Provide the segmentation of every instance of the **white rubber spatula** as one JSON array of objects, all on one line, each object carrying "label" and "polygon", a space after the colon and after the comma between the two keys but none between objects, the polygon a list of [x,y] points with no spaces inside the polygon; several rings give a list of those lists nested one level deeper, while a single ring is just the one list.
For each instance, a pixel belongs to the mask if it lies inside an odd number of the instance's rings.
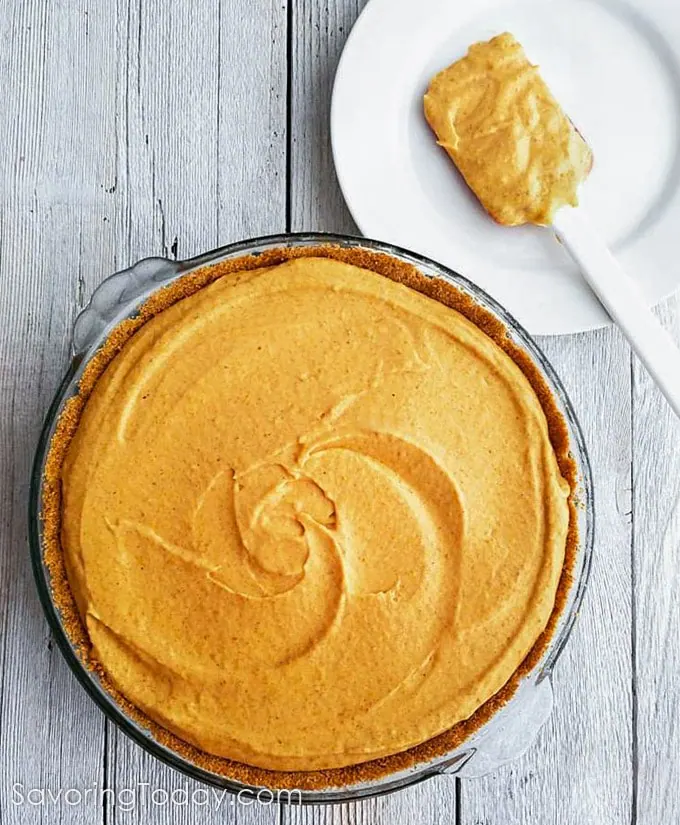
[{"label": "white rubber spatula", "polygon": [[593,159],[587,141],[560,106],[514,36],[507,31],[483,42],[473,44],[465,55],[433,78],[423,100],[426,120],[490,216],[507,227],[531,223],[542,225],[550,221],[559,239],[579,265],[585,279],[625,336],[667,399],[674,412],[680,417],[680,351],[650,310],[637,284],[626,275],[579,207],[562,206],[555,211],[554,205],[576,202],[576,188],[587,178]]},{"label": "white rubber spatula", "polygon": [[633,349],[664,395],[676,415],[680,418],[680,351],[650,309],[637,283],[622,269],[581,208],[562,207],[555,215],[552,226],[557,236],[578,264],[585,280],[626,337]]}]

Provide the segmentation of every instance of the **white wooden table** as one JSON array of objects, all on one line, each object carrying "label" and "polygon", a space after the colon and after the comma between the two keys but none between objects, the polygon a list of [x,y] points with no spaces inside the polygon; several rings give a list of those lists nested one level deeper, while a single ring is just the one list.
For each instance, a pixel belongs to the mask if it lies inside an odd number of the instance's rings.
[{"label": "white wooden table", "polygon": [[[150,254],[184,258],[240,238],[289,230],[355,231],[334,178],[328,135],[328,113],[332,76],[344,41],[362,5],[358,0],[149,0],[0,0],[0,151],[2,204],[0,221],[0,823],[218,823],[298,823],[496,825],[523,823],[672,825],[680,818],[680,427],[615,330],[541,341],[569,390],[589,443],[597,496],[596,555],[589,593],[570,644],[556,671],[556,711],[529,753],[513,766],[483,780],[460,782],[446,777],[385,798],[341,807],[294,809],[261,806],[153,804],[151,790],[198,787],[146,755],[103,718],[71,675],[51,639],[37,599],[29,566],[26,516],[29,470],[42,419],[67,363],[71,322],[96,285],[110,273]],[[117,794],[91,794],[78,804],[76,792],[54,803],[47,792],[110,788]],[[676,303],[661,309],[663,321],[680,336]],[[44,790],[45,805],[29,804],[28,791]]]}]

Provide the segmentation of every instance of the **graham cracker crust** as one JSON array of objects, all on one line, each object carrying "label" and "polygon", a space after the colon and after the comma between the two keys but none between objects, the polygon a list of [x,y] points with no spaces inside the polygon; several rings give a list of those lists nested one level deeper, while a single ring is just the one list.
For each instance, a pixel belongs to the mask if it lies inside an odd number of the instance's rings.
[{"label": "graham cracker crust", "polygon": [[[185,275],[154,293],[141,307],[136,316],[119,323],[85,367],[76,395],[67,401],[59,417],[46,460],[43,479],[42,515],[43,525],[43,557],[50,574],[52,597],[68,636],[83,666],[96,674],[99,682],[124,714],[146,729],[157,742],[201,769],[244,784],[275,789],[317,790],[343,787],[376,780],[448,754],[484,725],[515,693],[523,677],[537,665],[551,641],[571,590],[578,543],[577,518],[577,466],[570,452],[568,428],[547,383],[530,357],[512,341],[504,325],[476,302],[446,281],[425,277],[415,267],[384,253],[326,245],[291,248],[284,247],[213,264]],[[236,272],[270,266],[301,257],[327,257],[368,269],[409,287],[458,311],[481,329],[514,360],[529,381],[545,412],[551,440],[563,478],[570,484],[569,508],[570,518],[564,562],[554,608],[546,628],[506,685],[467,719],[434,738],[401,753],[339,769],[292,772],[266,770],[208,754],[187,743],[157,724],[121,695],[93,655],[88,635],[78,612],[68,581],[60,540],[61,524],[61,473],[65,455],[90,394],[105,369],[132,336],[153,316],[212,282]]]}]

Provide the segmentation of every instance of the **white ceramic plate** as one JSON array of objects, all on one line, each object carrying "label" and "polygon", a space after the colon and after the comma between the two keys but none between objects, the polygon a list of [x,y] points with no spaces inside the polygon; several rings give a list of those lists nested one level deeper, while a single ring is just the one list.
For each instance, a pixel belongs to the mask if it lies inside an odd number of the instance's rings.
[{"label": "white ceramic plate", "polygon": [[453,268],[485,288],[534,334],[561,334],[596,328],[611,322],[550,230],[536,227],[502,228],[486,216],[431,133],[422,115],[422,98],[432,75],[463,55],[471,43],[510,30],[520,41],[593,149],[596,165],[581,191],[581,201],[625,268],[639,280],[650,303],[661,300],[680,286],[680,261],[676,252],[680,235],[680,0],[467,0],[370,0],[352,31],[339,64],[334,87],[331,118],[333,154],[339,181],[349,208],[360,230],[367,236],[408,247]]}]

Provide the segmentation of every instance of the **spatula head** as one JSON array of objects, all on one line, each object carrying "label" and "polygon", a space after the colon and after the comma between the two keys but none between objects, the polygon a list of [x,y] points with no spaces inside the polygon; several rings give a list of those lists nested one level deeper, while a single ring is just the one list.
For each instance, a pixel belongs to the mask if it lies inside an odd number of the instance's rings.
[{"label": "spatula head", "polygon": [[447,151],[465,180],[489,214],[499,223],[510,226],[528,223],[550,225],[556,210],[565,205],[577,206],[577,188],[589,173],[593,162],[592,151],[540,76],[538,68],[528,60],[522,47],[512,34],[504,33],[488,41],[472,45],[465,56],[434,77],[424,98],[425,115],[441,146]]}]

